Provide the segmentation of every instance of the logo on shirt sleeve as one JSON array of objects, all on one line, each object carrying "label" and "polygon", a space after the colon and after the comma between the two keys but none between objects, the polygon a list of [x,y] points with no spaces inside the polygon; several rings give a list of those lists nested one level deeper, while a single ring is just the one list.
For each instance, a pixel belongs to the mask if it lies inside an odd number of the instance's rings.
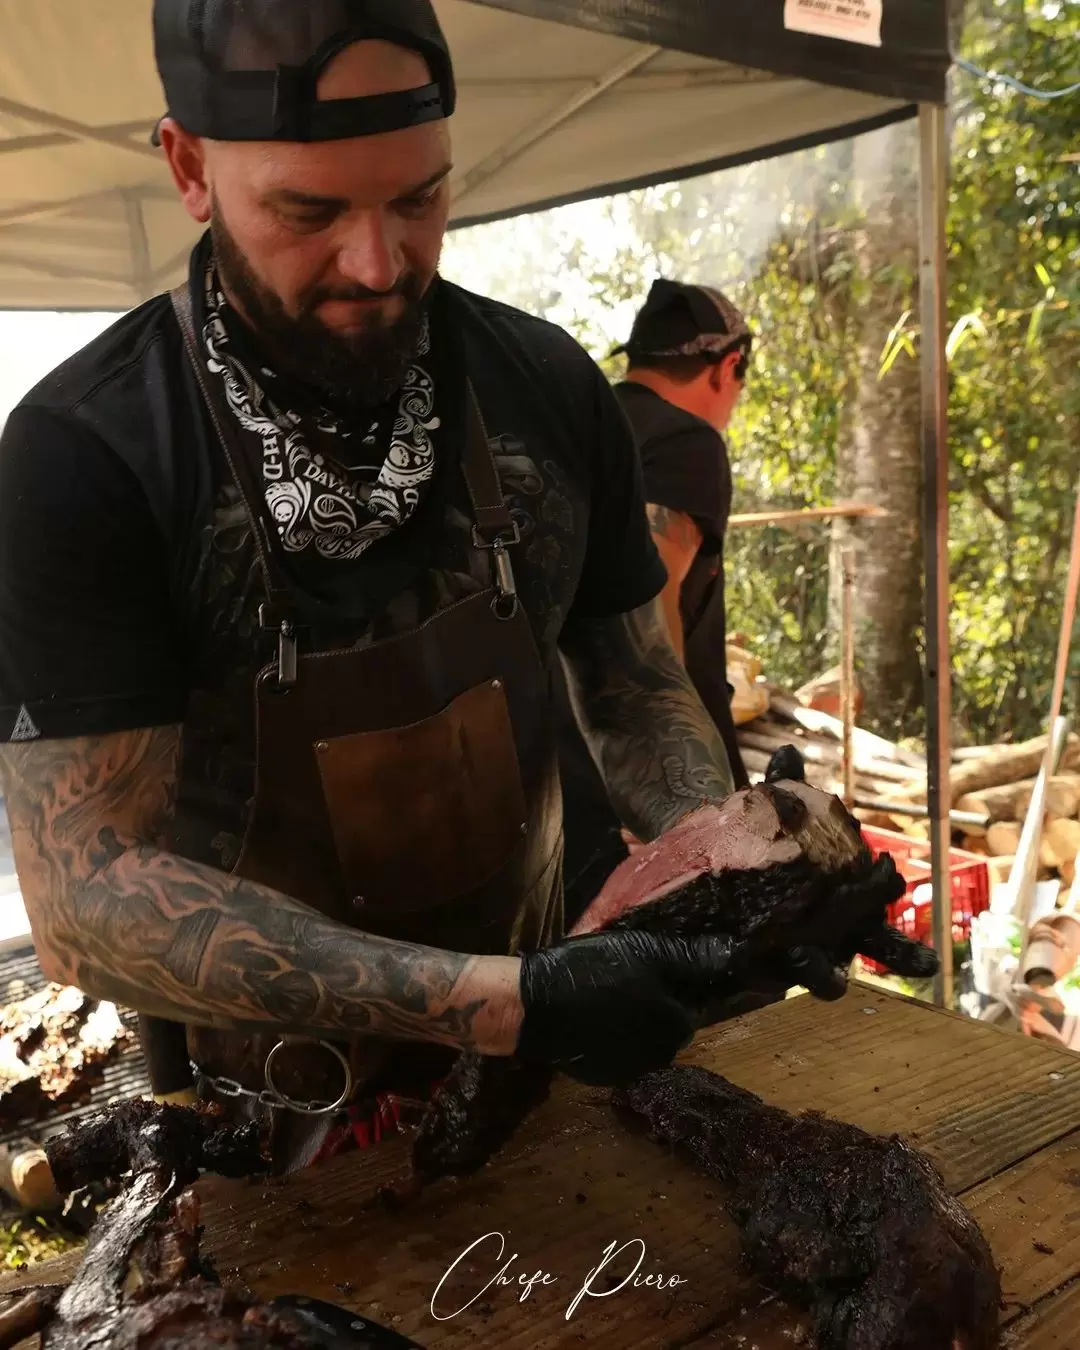
[{"label": "logo on shirt sleeve", "polygon": [[41,733],[31,717],[24,703],[21,707],[13,728],[8,739],[10,743],[30,741],[41,738]]}]

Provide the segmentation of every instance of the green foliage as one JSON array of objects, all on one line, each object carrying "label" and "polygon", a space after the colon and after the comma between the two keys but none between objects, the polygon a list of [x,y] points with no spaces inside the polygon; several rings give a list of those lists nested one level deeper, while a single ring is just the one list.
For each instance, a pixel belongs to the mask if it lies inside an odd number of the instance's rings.
[{"label": "green foliage", "polygon": [[29,1213],[5,1214],[0,1223],[0,1269],[15,1270],[53,1258],[83,1245],[83,1239],[77,1237],[51,1216]]},{"label": "green foliage", "polygon": [[[952,500],[951,539],[954,692],[959,716],[975,739],[1031,735],[1045,717],[1080,458],[1078,165],[1061,160],[1080,140],[1080,97],[1041,102],[958,70],[953,81],[953,169],[949,215]],[[658,274],[719,284],[748,314],[758,336],[747,389],[728,437],[736,474],[738,511],[823,504],[837,498],[836,464],[855,381],[852,315],[868,300],[855,260],[856,231],[868,227],[852,170],[853,145],[847,142],[692,180],[461,233],[448,246],[447,271],[458,280],[557,321],[575,333],[614,378],[620,366],[606,355],[624,336],[649,284]],[[825,666],[832,652],[828,627],[828,526],[732,530],[727,548],[731,630],[746,633],[775,679],[796,686]],[[1080,5],[1073,0],[970,0],[961,54],[986,69],[1003,71],[1050,90],[1074,82],[1080,39]],[[883,341],[878,379],[917,356],[918,320],[908,313],[911,279],[898,267],[895,275],[875,275],[872,284],[895,298],[894,328]]]},{"label": "green foliage", "polygon": [[[1022,736],[1037,729],[1048,705],[1080,459],[1080,324],[1078,166],[1063,160],[1080,133],[1080,100],[1075,96],[1041,102],[961,71],[955,74],[953,97],[957,111],[950,206],[950,302],[957,324],[967,322],[966,341],[953,343],[950,413],[953,477],[954,688],[959,712],[978,733]],[[984,0],[969,20],[962,53],[985,69],[1015,74],[1036,87],[1062,88],[1077,79],[1076,53],[1080,48],[1080,6],[1061,3],[1038,5],[1017,0]]]}]

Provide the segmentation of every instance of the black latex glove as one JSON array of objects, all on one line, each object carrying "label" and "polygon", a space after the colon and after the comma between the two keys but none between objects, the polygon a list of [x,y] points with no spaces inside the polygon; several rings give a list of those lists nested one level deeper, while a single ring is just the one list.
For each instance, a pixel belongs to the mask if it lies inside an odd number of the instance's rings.
[{"label": "black latex glove", "polygon": [[898,872],[893,859],[887,855],[878,859],[868,877],[841,885],[838,904],[850,916],[850,927],[846,936],[830,954],[838,967],[846,970],[857,953],[879,962],[894,973],[911,978],[925,978],[935,974],[939,966],[938,956],[932,949],[892,928],[888,922],[888,907],[905,895],[906,881]]},{"label": "black latex glove", "polygon": [[[844,885],[844,905],[851,917],[851,928],[847,937],[831,954],[831,963],[835,970],[835,983],[841,994],[846,983],[846,971],[857,953],[877,961],[896,974],[914,978],[925,978],[936,974],[940,964],[936,952],[888,925],[888,906],[901,898],[906,891],[906,881],[899,875],[892,857],[880,858],[866,884]],[[806,782],[805,763],[802,755],[794,745],[785,745],[774,752],[767,766],[764,782],[778,785],[785,781]],[[800,957],[809,961],[813,977],[823,986],[819,996],[824,997],[825,973],[820,963],[820,952],[805,948]],[[860,829],[858,821],[852,816],[853,828]]]},{"label": "black latex glove", "polygon": [[[521,959],[521,992],[524,1014],[516,1055],[523,1060],[548,1064],[583,1082],[599,1086],[626,1084],[646,1072],[667,1066],[702,1024],[703,1009],[722,1006],[724,996],[753,985],[765,973],[751,961],[744,945],[722,936],[690,939],[639,932],[614,932],[578,937]],[[803,949],[784,957],[770,956],[767,974],[788,985],[802,984],[824,997],[837,997],[844,990],[828,957],[814,949]]]}]

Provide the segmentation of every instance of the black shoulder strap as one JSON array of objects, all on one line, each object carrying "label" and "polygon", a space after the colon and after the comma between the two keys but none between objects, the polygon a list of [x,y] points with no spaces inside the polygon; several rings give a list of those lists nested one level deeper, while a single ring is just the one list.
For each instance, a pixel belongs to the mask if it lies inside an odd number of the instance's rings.
[{"label": "black shoulder strap", "polygon": [[477,530],[486,543],[492,543],[497,537],[505,540],[514,533],[514,524],[503,495],[490,443],[477,397],[471,381],[466,380],[465,431],[462,462],[463,473],[468,490]]},{"label": "black shoulder strap", "polygon": [[182,333],[187,354],[232,477],[241,496],[252,532],[271,612],[269,620],[274,627],[292,610],[291,599],[285,585],[279,584],[272,561],[273,555],[266,520],[260,506],[243,451],[240,429],[226,402],[219,383],[209,380],[202,348],[196,333],[193,309],[189,287],[184,282],[169,294]]}]

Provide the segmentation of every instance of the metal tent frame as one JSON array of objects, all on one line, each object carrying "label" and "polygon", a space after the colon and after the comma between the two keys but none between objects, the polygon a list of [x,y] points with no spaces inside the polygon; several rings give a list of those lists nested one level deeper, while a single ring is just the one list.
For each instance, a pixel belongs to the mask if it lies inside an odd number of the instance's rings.
[{"label": "metal tent frame", "polygon": [[[935,941],[942,959],[937,997],[952,999],[951,903],[948,874],[950,730],[945,229],[947,158],[945,110],[952,0],[884,0],[881,47],[790,31],[783,0],[470,0],[435,0],[458,64],[462,94],[456,129],[455,226],[682,177],[854,134],[918,114],[920,143],[920,278],[928,775]],[[161,159],[147,139],[161,108],[150,48],[150,0],[0,0],[0,306],[16,309],[126,309],[178,280],[191,244]]]},{"label": "metal tent frame", "polygon": [[[883,5],[886,24],[892,16],[904,27],[894,49],[887,38],[882,50],[788,32],[782,25],[782,0],[764,0],[755,7],[725,1],[726,22],[720,23],[709,0],[481,0],[491,6],[624,35],[781,74],[807,74],[822,81],[916,100],[919,135],[919,250],[921,410],[924,511],[923,527],[925,642],[924,662],[933,934],[941,965],[935,984],[936,1002],[951,1006],[954,982],[950,871],[951,664],[950,660],[948,522],[949,504],[946,237],[948,146],[946,115],[950,24],[956,9],[946,0],[917,0]],[[809,144],[872,129],[867,124],[808,139]],[[730,157],[705,166],[686,166],[683,175],[736,162]],[[791,145],[762,147],[758,157],[798,147]],[[611,184],[597,187],[593,196],[614,189]],[[645,184],[641,181],[616,185],[624,189]]]}]

